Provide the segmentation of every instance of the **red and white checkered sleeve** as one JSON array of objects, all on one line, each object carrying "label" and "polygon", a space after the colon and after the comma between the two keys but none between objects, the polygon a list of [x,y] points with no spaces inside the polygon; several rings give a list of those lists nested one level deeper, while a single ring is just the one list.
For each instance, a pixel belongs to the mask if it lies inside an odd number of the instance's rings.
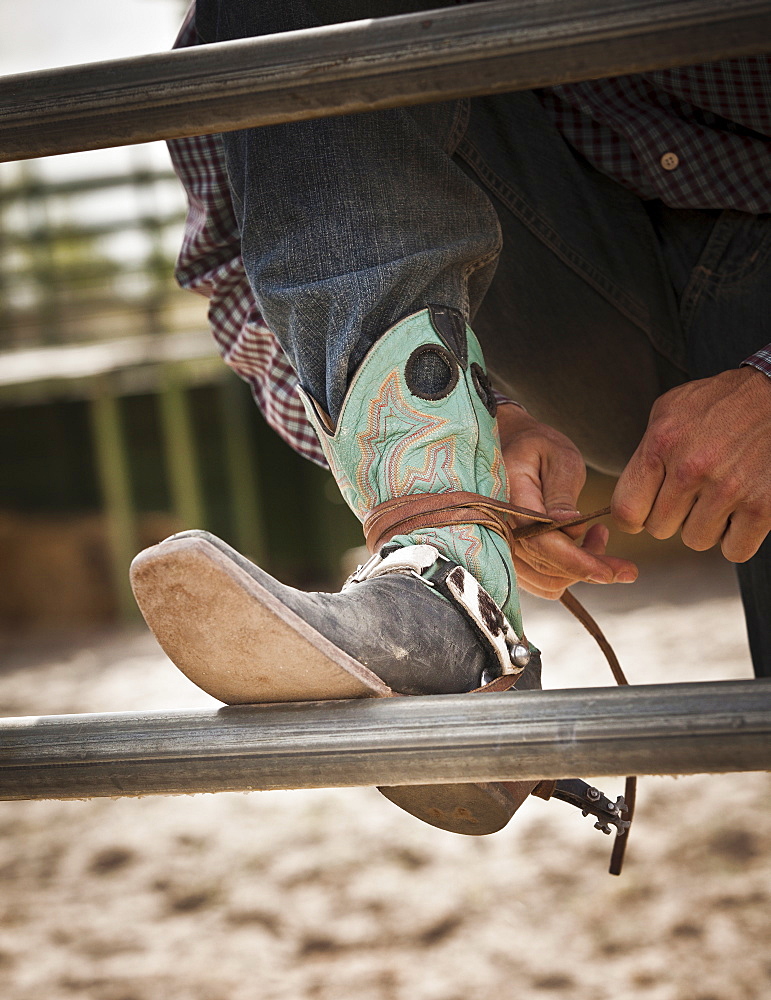
[{"label": "red and white checkered sleeve", "polygon": [[[174,168],[187,193],[188,209],[182,245],[175,268],[175,277],[181,287],[209,298],[208,316],[212,333],[225,363],[250,385],[255,400],[267,422],[295,451],[319,465],[327,466],[320,445],[297,394],[298,380],[277,340],[265,323],[257,305],[243,266],[239,233],[228,186],[224,153],[219,136],[212,135],[171,140],[167,142]],[[190,5],[174,48],[197,44],[194,21],[194,4]]]},{"label": "red and white checkered sleeve", "polygon": [[756,368],[771,378],[771,344],[770,344],[756,352],[742,362],[742,366],[751,366]]}]

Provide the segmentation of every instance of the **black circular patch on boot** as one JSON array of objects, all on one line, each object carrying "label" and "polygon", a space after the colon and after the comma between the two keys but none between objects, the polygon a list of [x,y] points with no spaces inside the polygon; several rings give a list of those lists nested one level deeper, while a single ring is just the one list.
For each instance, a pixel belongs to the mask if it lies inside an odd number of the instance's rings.
[{"label": "black circular patch on boot", "polygon": [[474,386],[481,400],[490,414],[494,418],[497,412],[497,403],[489,377],[479,364],[475,362],[471,364],[471,373]]},{"label": "black circular patch on boot", "polygon": [[410,392],[419,398],[429,400],[439,400],[449,395],[455,387],[459,378],[457,362],[447,350],[437,345],[428,344],[420,346],[410,355],[405,368],[405,379]]}]

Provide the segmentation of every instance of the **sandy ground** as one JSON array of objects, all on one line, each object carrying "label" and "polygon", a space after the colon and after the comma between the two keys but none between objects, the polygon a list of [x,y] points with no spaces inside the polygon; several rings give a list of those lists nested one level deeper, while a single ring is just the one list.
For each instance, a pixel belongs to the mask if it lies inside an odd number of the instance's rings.
[{"label": "sandy ground", "polygon": [[[641,779],[637,818],[623,876],[606,875],[610,841],[567,805],[530,799],[505,831],[485,839],[463,838],[422,826],[369,789],[64,802],[0,802],[0,996],[6,1000],[348,1000],[551,1000],[763,1000],[771,996],[771,850],[767,847],[771,813],[767,774]],[[742,618],[730,575],[708,563],[655,571],[635,587],[585,592],[635,683],[749,677]],[[205,706],[213,703],[176,672],[143,630],[123,630],[69,640],[6,640],[0,673],[0,714],[17,715]],[[606,669],[591,641],[558,606],[539,602],[527,608],[528,631],[544,649],[548,687],[607,685]],[[601,783],[615,796],[622,782],[612,779]]]}]

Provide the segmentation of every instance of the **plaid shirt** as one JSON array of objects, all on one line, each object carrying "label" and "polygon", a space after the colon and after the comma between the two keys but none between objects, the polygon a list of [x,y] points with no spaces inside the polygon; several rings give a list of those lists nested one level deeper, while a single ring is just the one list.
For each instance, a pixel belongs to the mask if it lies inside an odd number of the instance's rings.
[{"label": "plaid shirt", "polygon": [[543,107],[565,139],[597,168],[644,199],[659,199],[672,208],[707,209],[732,209],[753,214],[771,213],[771,57],[761,56],[558,86],[537,92]]},{"label": "plaid shirt", "polygon": [[[658,198],[674,208],[731,208],[757,214],[771,211],[770,142],[771,130],[771,57],[764,56],[560,86],[537,91],[543,106],[565,139],[597,168],[645,199]],[[230,197],[222,145],[218,135],[169,140],[172,163],[187,192],[189,213],[175,273],[180,286],[208,297],[211,329],[225,362],[249,384],[264,418],[295,451],[321,466],[327,463],[297,394],[298,378],[259,311],[244,270],[238,227]],[[188,12],[174,47],[196,44],[193,3]],[[771,375],[771,348],[769,344],[744,362]]]}]

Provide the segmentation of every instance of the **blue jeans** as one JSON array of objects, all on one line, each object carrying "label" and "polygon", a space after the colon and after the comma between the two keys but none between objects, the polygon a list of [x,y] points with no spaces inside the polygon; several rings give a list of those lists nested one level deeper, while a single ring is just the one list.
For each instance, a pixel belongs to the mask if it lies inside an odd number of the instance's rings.
[{"label": "blue jeans", "polygon": [[[223,137],[246,270],[261,309],[310,394],[336,419],[350,378],[374,340],[399,319],[434,302],[460,309],[472,322],[496,384],[543,421],[562,430],[579,446],[590,466],[618,474],[641,439],[654,398],[679,383],[730,369],[771,340],[771,217],[732,212],[670,210],[658,202],[645,202],[592,168],[568,146],[543,113],[535,93],[522,92],[233,132]],[[416,0],[290,0],[274,5],[245,0],[198,0],[197,28],[203,41],[215,41],[424,9]],[[756,673],[771,674],[771,545],[767,539],[759,554],[738,569]]]}]

